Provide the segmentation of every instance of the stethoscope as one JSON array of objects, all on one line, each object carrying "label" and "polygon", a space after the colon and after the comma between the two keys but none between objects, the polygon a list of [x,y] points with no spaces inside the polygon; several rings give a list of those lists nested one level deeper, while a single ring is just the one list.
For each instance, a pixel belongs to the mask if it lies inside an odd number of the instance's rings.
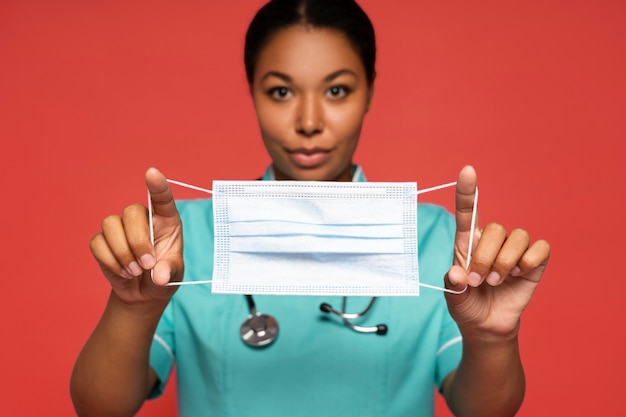
[{"label": "stethoscope", "polygon": [[[252,347],[262,347],[267,346],[277,339],[279,329],[278,322],[273,316],[257,312],[255,303],[253,299],[252,295],[245,295],[246,300],[251,314],[245,319],[240,328],[240,335],[243,342]],[[346,326],[355,331],[361,333],[374,333],[378,335],[385,335],[388,330],[387,325],[381,324],[374,326],[360,326],[355,324],[350,321],[363,317],[372,307],[377,297],[372,297],[365,309],[359,313],[346,313],[347,297],[343,297],[342,306],[342,311],[337,311],[329,303],[321,303],[320,310],[325,313],[331,313],[341,318]]]},{"label": "stethoscope", "polygon": [[[245,319],[240,328],[240,335],[243,342],[252,347],[261,347],[268,346],[277,339],[279,329],[278,322],[273,316],[257,312],[255,303],[253,299],[252,295],[245,295],[246,300],[251,314]],[[372,297],[365,309],[359,313],[346,313],[347,297],[343,297],[342,308],[342,312],[335,310],[329,303],[321,303],[320,310],[325,313],[331,313],[341,318],[346,326],[355,331],[361,333],[374,333],[378,335],[385,335],[389,328],[384,324],[380,324],[376,326],[362,326],[356,325],[350,321],[363,317],[372,307],[377,297]]]},{"label": "stethoscope", "polygon": [[250,315],[245,319],[240,328],[240,335],[243,342],[252,347],[262,347],[271,344],[277,337],[279,328],[278,323],[273,316],[257,312],[255,304],[252,295],[245,295],[250,312]]}]

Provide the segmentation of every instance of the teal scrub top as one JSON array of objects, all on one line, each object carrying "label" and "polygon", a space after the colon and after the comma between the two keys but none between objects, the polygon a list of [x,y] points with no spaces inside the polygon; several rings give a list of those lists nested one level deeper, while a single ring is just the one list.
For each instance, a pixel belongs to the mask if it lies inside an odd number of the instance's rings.
[{"label": "teal scrub top", "polygon": [[[279,335],[273,344],[263,348],[248,347],[240,338],[239,328],[250,313],[245,297],[241,295],[212,294],[210,284],[180,287],[168,305],[156,330],[150,354],[150,364],[159,377],[160,383],[150,397],[156,397],[162,392],[172,371],[176,371],[178,408],[181,417],[226,416],[240,417],[315,416],[434,416],[434,390],[459,363],[461,356],[461,337],[457,326],[448,313],[443,292],[422,287],[419,297],[383,297],[378,299],[367,315],[354,323],[365,326],[388,325],[388,334],[382,335],[358,333],[346,327],[339,318],[320,311],[320,303],[328,303],[337,309],[341,308],[341,297],[254,295],[257,311],[275,316],[279,324]],[[452,261],[455,226],[453,217],[440,206],[418,204],[418,237],[420,281],[440,287]],[[209,280],[213,275],[213,222],[212,201],[208,200],[177,201],[183,224],[185,281]],[[370,297],[348,297],[347,312],[363,311]],[[354,166],[354,181],[365,181],[361,168]],[[269,168],[263,179],[273,179]]]}]

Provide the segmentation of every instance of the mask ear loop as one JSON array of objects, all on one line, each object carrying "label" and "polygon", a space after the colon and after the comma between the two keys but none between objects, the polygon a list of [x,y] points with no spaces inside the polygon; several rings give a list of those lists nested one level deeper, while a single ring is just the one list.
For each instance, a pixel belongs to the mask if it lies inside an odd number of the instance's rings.
[{"label": "mask ear loop", "polygon": [[[154,246],[154,235],[153,212],[152,208],[151,195],[148,189],[148,203],[149,219],[150,239],[153,246]],[[167,182],[176,185],[210,194],[213,194],[212,190],[206,189],[182,182],[174,180],[167,179]],[[169,282],[164,286],[175,286],[192,285],[207,284],[212,283],[212,280],[201,280],[199,281],[189,281]],[[151,271],[151,278],[152,276],[152,269]]]},{"label": "mask ear loop", "polygon": [[[478,194],[478,187],[476,187],[474,198],[473,206],[470,229],[471,231],[468,244],[468,250],[465,268],[466,272],[469,268],[472,254],[474,236],[473,232],[475,228],[477,214]],[[458,291],[447,288],[439,287],[419,282],[419,286],[458,295],[463,293],[468,290],[468,285],[462,290]],[[458,182],[453,182],[428,188],[422,190],[418,190],[417,195],[428,192],[450,187],[455,186]]]},{"label": "mask ear loop", "polygon": [[[196,186],[186,183],[174,180],[167,179],[167,182],[172,184],[210,194],[213,194],[212,190]],[[153,246],[154,244],[154,238],[153,215],[151,196],[148,189],[148,201],[149,221],[150,239]],[[462,294],[467,290],[468,286],[460,291],[435,286],[421,282],[417,285],[424,287],[454,294]],[[198,285],[212,283],[212,280],[201,280],[199,281],[190,281],[170,282],[165,285],[167,286]],[[470,230],[474,231],[477,214],[478,192],[478,186],[475,191]],[[453,182],[420,190],[418,190],[417,195],[437,190],[454,186],[458,183]],[[474,233],[470,233],[468,251],[465,269],[468,270],[470,265],[473,246]]]}]

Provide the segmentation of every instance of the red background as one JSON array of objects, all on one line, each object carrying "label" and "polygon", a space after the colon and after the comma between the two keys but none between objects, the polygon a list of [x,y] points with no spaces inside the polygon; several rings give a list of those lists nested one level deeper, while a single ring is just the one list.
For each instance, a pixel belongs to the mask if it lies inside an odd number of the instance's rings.
[{"label": "red background", "polygon": [[[394,1],[361,1],[374,22],[379,38],[379,60],[375,99],[356,158],[372,181],[417,180],[422,188],[454,180],[462,164],[473,163],[479,174],[481,220],[498,220],[508,227],[522,226],[553,244],[553,255],[547,274],[523,319],[521,350],[528,378],[527,397],[519,416],[626,416],[623,396],[626,346],[623,271],[626,201],[624,159],[626,80],[626,4],[622,1]],[[260,140],[244,77],[242,53],[244,30],[261,1],[238,2],[182,1],[34,1],[3,0],[0,4],[0,179],[2,186],[0,242],[2,269],[0,414],[15,416],[73,416],[67,387],[73,361],[103,309],[108,290],[87,248],[103,217],[132,202],[146,200],[142,173],[153,164],[173,178],[209,187],[212,179],[249,179],[258,177],[269,162]],[[140,416],[167,416],[175,414],[175,388],[170,386],[163,400],[147,403]],[[453,192],[441,191],[423,198],[452,208]],[[179,197],[189,196],[185,190],[176,190]],[[439,416],[447,416],[440,404]]]}]

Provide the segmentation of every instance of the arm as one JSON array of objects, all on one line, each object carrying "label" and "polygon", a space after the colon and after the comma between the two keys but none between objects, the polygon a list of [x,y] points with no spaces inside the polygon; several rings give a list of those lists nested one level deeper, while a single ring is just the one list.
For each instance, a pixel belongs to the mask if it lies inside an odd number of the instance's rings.
[{"label": "arm", "polygon": [[146,174],[146,180],[154,209],[154,246],[150,239],[147,208],[137,204],[126,207],[122,216],[109,216],[102,222],[102,231],[95,235],[91,242],[91,250],[112,288],[104,313],[82,350],[75,364],[70,383],[70,391],[78,416],[132,416],[138,411],[157,381],[157,376],[149,367],[149,352],[154,332],[161,316],[175,290],[164,285],[170,281],[181,281],[183,273],[182,248],[182,226],[170,189],[164,176],[156,170],[150,169]]},{"label": "arm", "polygon": [[[521,229],[515,229],[509,234],[500,224],[492,223],[481,229],[477,226],[472,230],[471,217],[476,186],[476,174],[470,166],[461,171],[457,184],[457,197],[455,251],[455,262],[445,278],[446,285],[456,290],[467,289],[462,294],[446,294],[448,309],[459,326],[463,337],[463,356],[459,367],[446,378],[442,388],[449,407],[456,416],[506,417],[515,415],[522,403],[525,391],[525,378],[519,351],[518,337],[521,315],[530,301],[548,263],[550,251],[549,244],[541,239],[531,245],[528,233]],[[465,270],[470,232],[474,234],[475,245],[469,269]]]},{"label": "arm", "polygon": [[112,291],[102,317],[83,348],[75,364],[71,380],[70,391],[78,416],[132,416],[138,411],[157,381],[156,375],[149,367],[148,360],[153,334],[160,317],[162,309],[158,307],[128,305]]},{"label": "arm", "polygon": [[448,406],[455,416],[461,417],[468,416],[514,416],[522,403],[525,391],[525,378],[519,354],[517,337],[506,342],[492,343],[487,342],[469,343],[464,342],[462,359],[459,367],[446,378],[443,384],[443,392]]}]

